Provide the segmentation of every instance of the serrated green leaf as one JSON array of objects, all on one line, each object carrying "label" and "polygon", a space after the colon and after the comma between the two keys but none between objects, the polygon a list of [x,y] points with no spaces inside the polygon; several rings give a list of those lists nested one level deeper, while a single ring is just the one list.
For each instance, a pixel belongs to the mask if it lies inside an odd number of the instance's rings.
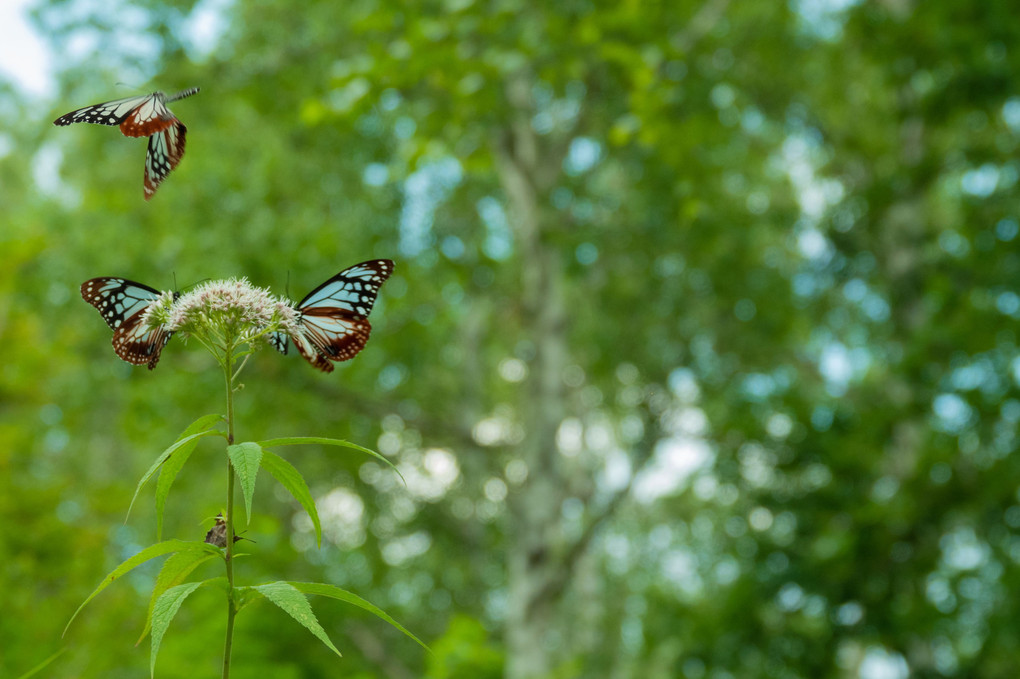
[{"label": "serrated green leaf", "polygon": [[202,581],[182,584],[168,589],[157,599],[153,610],[152,631],[152,644],[150,656],[150,676],[154,676],[154,667],[162,639],[170,624],[185,599],[198,588],[204,586],[216,586],[222,588],[226,593],[229,589],[226,578],[221,576]]},{"label": "serrated green leaf", "polygon": [[298,470],[284,459],[269,450],[263,450],[262,466],[300,503],[309,515],[313,523],[317,539],[317,544],[321,549],[321,526],[315,503],[307,484]]},{"label": "serrated green leaf", "polygon": [[250,522],[251,504],[258,472],[264,452],[258,443],[250,442],[245,442],[228,446],[227,453],[241,483],[244,497],[247,521]]},{"label": "serrated green leaf", "polygon": [[290,615],[294,619],[301,624],[339,656],[343,656],[331,642],[325,631],[318,622],[305,595],[288,582],[279,581],[254,587],[260,593]]},{"label": "serrated green leaf", "polygon": [[258,443],[264,448],[277,446],[307,444],[318,444],[349,448],[369,455],[378,459],[387,465],[406,483],[396,466],[386,458],[377,452],[367,448],[342,440],[329,438],[315,437],[287,437],[267,440]]},{"label": "serrated green leaf", "polygon": [[154,670],[157,656],[161,641],[173,618],[176,614],[184,600],[195,590],[203,584],[202,582],[194,582],[175,586],[168,589],[159,596],[155,603],[152,616],[152,640],[150,658],[150,676],[154,678]]},{"label": "serrated green leaf", "polygon": [[136,647],[145,637],[151,628],[154,605],[159,596],[171,587],[181,584],[187,576],[201,564],[215,557],[214,555],[203,552],[189,550],[172,554],[165,562],[158,576],[151,595],[146,616],[145,626],[137,642]]},{"label": "serrated green leaf", "polygon": [[206,431],[193,434],[177,441],[161,453],[140,480],[137,485],[125,518],[126,522],[141,489],[148,480],[171,455],[188,445],[193,441],[200,438],[217,435],[224,435],[219,430],[208,430]]},{"label": "serrated green leaf", "polygon": [[161,468],[156,487],[155,499],[156,507],[157,540],[161,540],[166,499],[174,480],[197,446],[198,440],[194,439],[179,449],[165,461]]},{"label": "serrated green leaf", "polygon": [[111,571],[79,607],[72,616],[65,627],[63,635],[80,612],[94,597],[119,578],[139,565],[151,559],[168,553],[186,551],[200,551],[219,556],[219,550],[215,547],[202,542],[197,542],[177,540],[168,540],[148,547],[126,560]]},{"label": "serrated green leaf", "polygon": [[330,584],[297,582],[292,581],[287,583],[303,593],[325,596],[347,602],[373,614],[391,625],[413,640],[431,653],[431,649],[419,639],[382,610],[359,596]]}]

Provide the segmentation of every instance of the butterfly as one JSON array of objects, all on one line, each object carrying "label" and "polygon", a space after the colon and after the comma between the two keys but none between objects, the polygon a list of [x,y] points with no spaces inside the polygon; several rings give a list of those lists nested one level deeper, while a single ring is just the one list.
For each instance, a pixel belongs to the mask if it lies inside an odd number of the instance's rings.
[{"label": "butterfly", "polygon": [[[173,333],[161,327],[149,329],[141,322],[145,309],[163,294],[143,284],[117,277],[101,277],[88,280],[81,285],[82,298],[97,309],[110,328],[114,330],[112,345],[118,356],[126,362],[137,365],[147,364],[150,370],[154,369],[160,357],[161,352]],[[180,295],[174,293],[175,299]]]},{"label": "butterfly", "polygon": [[[215,524],[206,534],[203,542],[222,548],[226,548],[226,521],[221,512],[215,519]],[[233,539],[234,543],[246,538],[239,536],[235,533]]]},{"label": "butterfly", "polygon": [[158,186],[179,163],[184,154],[186,128],[165,104],[185,98],[199,92],[199,87],[184,90],[172,96],[159,92],[92,105],[67,113],[54,121],[55,125],[64,126],[79,122],[119,126],[123,134],[130,137],[149,137],[144,178],[144,199],[149,200]]},{"label": "butterfly", "polygon": [[295,308],[297,315],[297,328],[293,333],[275,332],[270,337],[271,344],[283,354],[288,354],[288,340],[293,341],[302,357],[319,370],[331,373],[334,369],[332,363],[351,359],[364,348],[370,334],[371,326],[367,319],[381,286],[393,272],[394,264],[390,259],[365,261],[343,270],[308,294]]}]

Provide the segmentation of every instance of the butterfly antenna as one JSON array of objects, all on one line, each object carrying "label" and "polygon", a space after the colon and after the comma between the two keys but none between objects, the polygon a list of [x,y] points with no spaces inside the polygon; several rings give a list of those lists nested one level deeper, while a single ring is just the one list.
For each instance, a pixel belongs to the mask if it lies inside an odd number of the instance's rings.
[{"label": "butterfly antenna", "polygon": [[213,280],[210,278],[205,278],[197,281],[185,287],[189,290],[194,288],[202,283],[207,282],[205,281]]}]

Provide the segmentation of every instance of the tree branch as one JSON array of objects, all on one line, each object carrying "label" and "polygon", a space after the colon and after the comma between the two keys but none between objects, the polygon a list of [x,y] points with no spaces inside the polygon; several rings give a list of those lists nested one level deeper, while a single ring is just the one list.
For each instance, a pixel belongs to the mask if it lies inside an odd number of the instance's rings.
[{"label": "tree branch", "polygon": [[653,458],[654,443],[650,439],[657,440],[658,436],[646,438],[646,445],[642,446],[636,460],[635,468],[626,485],[615,493],[601,509],[591,517],[580,535],[559,558],[555,568],[549,568],[549,576],[544,584],[538,588],[529,604],[529,608],[535,606],[540,602],[548,601],[562,594],[569,580],[569,576],[574,570],[579,559],[585,555],[599,528],[614,515],[629,496],[637,478],[648,466]]}]

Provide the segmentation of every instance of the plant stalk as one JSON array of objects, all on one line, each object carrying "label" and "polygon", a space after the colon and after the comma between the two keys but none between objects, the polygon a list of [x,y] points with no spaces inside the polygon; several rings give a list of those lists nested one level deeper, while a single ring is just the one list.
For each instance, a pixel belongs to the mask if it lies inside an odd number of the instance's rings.
[{"label": "plant stalk", "polygon": [[[228,598],[227,621],[222,674],[223,679],[229,679],[234,620],[236,615],[234,592],[233,567],[232,556],[234,543],[233,538],[234,532],[233,527],[234,471],[228,454],[227,459],[227,478],[226,527],[225,564],[228,586]],[[228,446],[233,445],[234,439],[234,410],[233,406],[234,388],[234,380],[232,347],[228,347],[223,362],[227,396],[227,438]]]}]

